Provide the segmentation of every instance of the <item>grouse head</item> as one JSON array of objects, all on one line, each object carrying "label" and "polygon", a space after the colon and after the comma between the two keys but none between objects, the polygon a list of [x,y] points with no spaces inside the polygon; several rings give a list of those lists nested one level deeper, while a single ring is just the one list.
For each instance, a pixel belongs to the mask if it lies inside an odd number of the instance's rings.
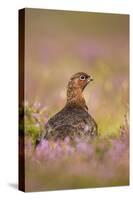
[{"label": "grouse head", "polygon": [[82,94],[83,91],[88,84],[89,82],[93,81],[93,78],[89,75],[84,72],[79,72],[75,74],[71,77],[69,83],[68,81],[67,94],[67,103],[74,103],[82,106],[87,107],[85,101],[85,100]]},{"label": "grouse head", "polygon": [[79,72],[75,74],[74,74],[71,78],[69,82],[69,85],[72,85],[74,89],[75,88],[80,88],[83,92],[84,89],[90,81],[93,81],[92,77],[89,75],[83,72]]}]

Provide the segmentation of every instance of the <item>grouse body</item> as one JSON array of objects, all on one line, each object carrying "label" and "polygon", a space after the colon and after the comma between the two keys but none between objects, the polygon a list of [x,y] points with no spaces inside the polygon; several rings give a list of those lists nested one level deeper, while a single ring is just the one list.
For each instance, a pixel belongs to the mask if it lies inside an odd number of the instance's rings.
[{"label": "grouse body", "polygon": [[88,108],[86,104],[85,100],[83,96],[83,92],[84,88],[88,85],[89,82],[93,80],[92,77],[87,74],[83,72],[79,72],[72,76],[69,82],[68,81],[67,92],[67,100],[66,104],[62,110],[49,119],[45,126],[45,130],[44,139],[53,139],[55,140],[59,138],[59,139],[63,139],[68,136],[72,139],[77,136],[83,138],[97,135],[97,125],[95,121],[92,117],[88,112]]}]

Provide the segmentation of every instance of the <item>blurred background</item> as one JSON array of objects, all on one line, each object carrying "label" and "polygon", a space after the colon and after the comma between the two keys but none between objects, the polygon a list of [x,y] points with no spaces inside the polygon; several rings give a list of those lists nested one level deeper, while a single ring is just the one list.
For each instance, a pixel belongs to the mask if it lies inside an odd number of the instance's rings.
[{"label": "blurred background", "polygon": [[124,115],[128,113],[129,93],[129,15],[111,14],[90,13],[84,12],[61,11],[34,9],[26,9],[25,47],[25,93],[26,101],[31,104],[37,102],[38,102],[46,109],[46,113],[50,116],[61,109],[65,105],[66,97],[66,87],[70,77],[75,73],[81,71],[85,72],[93,76],[94,80],[85,90],[84,93],[89,110],[90,113],[96,120],[101,134],[117,134],[117,131],[124,120]]}]

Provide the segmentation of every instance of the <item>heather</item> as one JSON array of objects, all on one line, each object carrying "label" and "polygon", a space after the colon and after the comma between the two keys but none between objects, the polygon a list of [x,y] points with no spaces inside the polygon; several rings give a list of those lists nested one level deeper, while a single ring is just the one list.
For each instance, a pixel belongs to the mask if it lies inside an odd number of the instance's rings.
[{"label": "heather", "polygon": [[87,140],[76,137],[73,141],[67,136],[64,141],[60,140],[55,141],[42,139],[39,145],[35,149],[35,142],[37,138],[41,138],[42,135],[45,130],[44,127],[45,121],[47,121],[48,116],[44,107],[42,107],[38,102],[33,105],[25,104],[25,155],[26,191],[34,191],[47,190],[80,188],[113,186],[128,185],[129,183],[129,127],[127,115],[125,115],[123,123],[116,135],[100,135],[96,138]]}]

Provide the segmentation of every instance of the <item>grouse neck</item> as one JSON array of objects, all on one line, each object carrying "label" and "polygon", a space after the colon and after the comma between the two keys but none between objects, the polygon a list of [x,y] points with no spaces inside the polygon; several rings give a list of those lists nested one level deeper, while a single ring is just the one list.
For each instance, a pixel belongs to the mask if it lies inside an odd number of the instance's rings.
[{"label": "grouse neck", "polygon": [[80,88],[72,88],[68,87],[67,92],[67,105],[68,105],[72,104],[73,106],[73,104],[76,105],[80,106],[86,110],[88,110],[88,108],[86,104],[85,100],[83,96],[83,92],[82,94],[83,90]]}]

